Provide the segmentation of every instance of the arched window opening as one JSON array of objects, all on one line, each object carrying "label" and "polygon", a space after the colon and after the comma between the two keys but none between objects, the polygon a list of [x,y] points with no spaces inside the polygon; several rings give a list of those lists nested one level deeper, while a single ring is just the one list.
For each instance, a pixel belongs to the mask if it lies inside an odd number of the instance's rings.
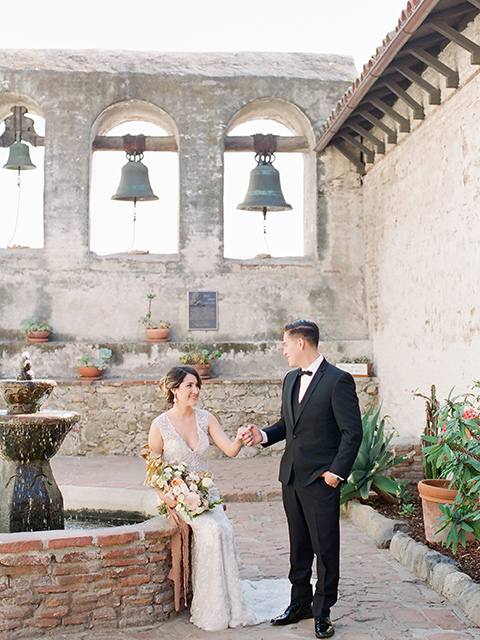
[{"label": "arched window opening", "polygon": [[[2,196],[2,221],[0,225],[0,248],[44,248],[44,226],[43,203],[44,181],[44,147],[45,121],[41,116],[28,112],[26,108],[17,106],[12,108],[18,110],[4,118],[0,125],[0,137],[8,146],[0,147],[0,192]],[[22,164],[25,157],[36,168],[19,170],[15,165],[20,156],[16,153],[13,161],[10,143],[16,137],[17,143],[27,146],[22,151]],[[23,134],[14,131],[20,122]],[[10,169],[3,168],[10,163]]]},{"label": "arched window opening", "polygon": [[[112,196],[117,192],[123,167],[128,161],[124,150],[98,150],[93,152],[92,167],[90,222],[90,250],[99,255],[122,253],[139,254],[177,254],[179,244],[178,236],[179,182],[178,154],[174,152],[148,150],[148,144],[142,162],[148,169],[148,176],[153,193],[158,196],[158,201],[139,201],[136,206],[136,221],[134,222],[134,202],[113,200]],[[163,137],[170,135],[165,129],[154,123],[136,119],[123,122],[102,133],[106,138],[142,134],[146,136]]]},{"label": "arched window opening", "polygon": [[[276,153],[273,165],[280,173],[281,189],[286,202],[292,206],[292,210],[267,212],[266,233],[264,233],[264,222],[262,213],[257,211],[241,211],[236,208],[244,199],[247,192],[251,170],[255,167],[254,153],[250,152],[225,153],[224,212],[224,257],[229,258],[245,259],[269,254],[273,257],[305,255],[304,230],[303,218],[304,214],[304,161],[301,153]],[[241,124],[230,131],[228,136],[250,136],[258,133],[282,136],[295,136],[294,132],[278,122],[268,119],[256,119]]]}]

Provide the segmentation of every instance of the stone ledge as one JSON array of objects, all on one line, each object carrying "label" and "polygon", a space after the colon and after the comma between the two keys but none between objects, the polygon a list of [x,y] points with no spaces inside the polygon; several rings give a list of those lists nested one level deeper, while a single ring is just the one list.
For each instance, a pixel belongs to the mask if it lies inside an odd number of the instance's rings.
[{"label": "stone ledge", "polygon": [[398,526],[400,524],[408,528],[406,524],[383,516],[367,505],[362,505],[354,500],[342,506],[342,512],[352,519],[354,523],[363,528],[375,542],[378,548],[389,548],[391,555],[398,561],[405,566],[416,576],[422,579],[434,590],[460,608],[474,624],[480,626],[480,586],[456,567],[454,561],[440,553],[431,549],[425,545],[415,541]]}]

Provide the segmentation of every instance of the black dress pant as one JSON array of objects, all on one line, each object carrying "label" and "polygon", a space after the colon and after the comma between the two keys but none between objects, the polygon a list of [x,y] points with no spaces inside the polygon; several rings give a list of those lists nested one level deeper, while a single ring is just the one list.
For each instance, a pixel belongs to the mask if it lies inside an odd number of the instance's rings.
[{"label": "black dress pant", "polygon": [[[339,515],[340,486],[333,488],[326,484],[323,478],[319,478],[306,487],[299,485],[293,474],[288,484],[282,485],[283,501],[288,523],[290,542],[290,568],[289,579],[292,584],[291,601],[313,602],[313,616],[328,616],[337,599],[339,575],[339,548],[340,544]],[[312,598],[311,576],[314,556],[317,562],[317,581],[315,591]]]}]

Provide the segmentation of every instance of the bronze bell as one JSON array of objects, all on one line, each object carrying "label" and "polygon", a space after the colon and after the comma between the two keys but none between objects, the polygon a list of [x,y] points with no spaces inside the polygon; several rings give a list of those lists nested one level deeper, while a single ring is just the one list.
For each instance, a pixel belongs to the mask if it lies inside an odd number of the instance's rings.
[{"label": "bronze bell", "polygon": [[17,140],[10,145],[9,150],[9,156],[7,161],[3,168],[13,170],[19,170],[17,171],[36,169],[36,166],[31,162],[29,151],[29,146]]},{"label": "bronze bell", "polygon": [[236,207],[240,210],[263,211],[278,211],[291,210],[292,206],[286,203],[281,190],[280,181],[280,175],[277,169],[273,167],[271,159],[265,156],[259,160],[257,166],[251,172],[248,190],[245,198],[243,202]]},{"label": "bronze bell", "polygon": [[117,191],[110,199],[124,201],[149,201],[158,200],[158,198],[153,192],[149,180],[147,167],[142,163],[140,159],[134,160],[135,156],[130,156],[127,164],[122,167],[121,179]]}]

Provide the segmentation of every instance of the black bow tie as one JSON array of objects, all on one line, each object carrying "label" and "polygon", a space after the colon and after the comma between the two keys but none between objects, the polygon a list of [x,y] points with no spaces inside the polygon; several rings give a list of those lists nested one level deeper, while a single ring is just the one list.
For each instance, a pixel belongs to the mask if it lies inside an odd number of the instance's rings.
[{"label": "black bow tie", "polygon": [[308,376],[312,376],[313,374],[313,372],[308,370],[299,370],[298,372],[298,376],[306,375]]}]

